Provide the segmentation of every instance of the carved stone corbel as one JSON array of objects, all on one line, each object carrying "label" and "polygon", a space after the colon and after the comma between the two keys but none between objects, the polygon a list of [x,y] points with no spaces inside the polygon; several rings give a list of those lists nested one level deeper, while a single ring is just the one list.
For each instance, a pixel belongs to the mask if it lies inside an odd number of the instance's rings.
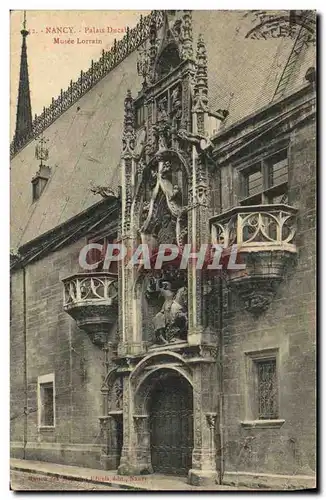
[{"label": "carved stone corbel", "polygon": [[217,413],[211,412],[205,414],[207,422],[207,423],[210,429],[210,431],[214,431],[216,423],[217,417]]}]

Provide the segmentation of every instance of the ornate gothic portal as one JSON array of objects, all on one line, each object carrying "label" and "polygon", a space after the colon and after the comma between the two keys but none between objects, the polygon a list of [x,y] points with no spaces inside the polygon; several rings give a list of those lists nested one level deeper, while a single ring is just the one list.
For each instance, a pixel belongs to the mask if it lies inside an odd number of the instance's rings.
[{"label": "ornate gothic portal", "polygon": [[[157,472],[175,474],[189,474],[189,481],[196,485],[204,478],[216,479],[216,453],[218,438],[216,425],[218,384],[216,361],[218,327],[211,321],[207,321],[207,311],[214,299],[203,272],[190,265],[185,269],[180,269],[177,260],[154,270],[154,263],[160,244],[175,244],[182,251],[186,242],[198,250],[201,244],[210,242],[208,222],[211,215],[209,198],[210,170],[209,160],[204,153],[208,132],[207,66],[205,44],[200,36],[194,60],[191,11],[166,11],[164,24],[158,33],[154,19],[151,25],[148,43],[141,48],[142,59],[138,63],[138,68],[143,77],[143,88],[134,100],[129,91],[126,98],[121,167],[121,191],[122,213],[120,239],[130,253],[141,244],[148,246],[153,262],[151,267],[119,265],[119,313],[118,344],[110,362],[114,365],[115,375],[123,378],[123,402],[120,410],[111,409],[112,422],[111,429],[106,431],[107,442],[114,443],[115,453],[107,447],[103,451],[103,464],[114,463],[106,460],[113,453],[116,460],[119,455],[117,429],[123,429],[123,443],[118,471],[122,474],[135,474]],[[104,411],[110,416],[109,404]],[[114,424],[122,417],[120,425]]]}]

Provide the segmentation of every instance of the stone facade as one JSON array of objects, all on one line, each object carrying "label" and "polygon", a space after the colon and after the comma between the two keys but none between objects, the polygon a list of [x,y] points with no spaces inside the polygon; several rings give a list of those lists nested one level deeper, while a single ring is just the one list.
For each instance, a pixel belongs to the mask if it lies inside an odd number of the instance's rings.
[{"label": "stone facade", "polygon": [[[117,470],[120,474],[183,473],[193,485],[251,480],[251,473],[264,485],[267,475],[290,487],[298,482],[307,488],[315,479],[315,202],[316,182],[315,137],[315,83],[306,81],[293,92],[234,123],[227,120],[230,110],[222,108],[212,111],[208,49],[191,11],[166,11],[159,29],[153,15],[148,40],[138,64],[142,78],[136,92],[127,91],[119,113],[121,134],[120,197],[111,196],[95,209],[91,208],[48,232],[45,240],[39,237],[21,246],[12,268],[11,331],[12,456]],[[227,250],[237,243],[241,262],[246,264],[246,271],[226,271],[214,275],[190,265],[184,270],[167,267],[157,270],[119,264],[117,274],[93,270],[83,274],[78,264],[79,251],[91,237],[122,241],[129,251],[144,243],[154,252],[160,244],[190,245],[197,251],[202,244],[223,244]],[[40,426],[39,376],[55,373],[54,399],[56,425]],[[252,195],[252,173],[260,184]],[[278,175],[288,176],[279,183],[273,181]],[[266,379],[266,370],[272,370],[272,378]]]}]

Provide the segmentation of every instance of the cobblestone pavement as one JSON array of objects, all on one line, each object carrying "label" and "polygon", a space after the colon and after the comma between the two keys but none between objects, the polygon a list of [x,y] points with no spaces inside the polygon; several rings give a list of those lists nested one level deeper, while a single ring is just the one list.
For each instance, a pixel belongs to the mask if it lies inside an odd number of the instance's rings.
[{"label": "cobblestone pavement", "polygon": [[20,491],[35,490],[33,491],[44,490],[52,491],[59,490],[64,490],[77,491],[82,490],[86,491],[103,490],[120,491],[125,488],[116,488],[109,486],[99,484],[89,483],[82,481],[77,481],[42,475],[18,471],[11,471],[11,490],[16,491]]}]

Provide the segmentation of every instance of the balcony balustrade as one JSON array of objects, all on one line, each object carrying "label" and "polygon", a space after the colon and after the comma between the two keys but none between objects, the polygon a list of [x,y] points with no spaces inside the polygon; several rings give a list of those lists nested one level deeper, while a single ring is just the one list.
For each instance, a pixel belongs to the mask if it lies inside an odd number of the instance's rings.
[{"label": "balcony balustrade", "polygon": [[116,274],[105,272],[96,272],[92,273],[77,273],[62,280],[64,285],[64,310],[76,321],[77,325],[89,335],[93,343],[101,347],[108,341],[111,328],[117,319],[118,309],[118,283]]},{"label": "balcony balustrade", "polygon": [[284,204],[264,205],[236,207],[210,219],[212,244],[221,245],[226,253],[234,244],[237,255],[236,263],[245,265],[243,269],[233,269],[229,267],[225,274],[228,285],[237,291],[243,299],[247,309],[256,314],[266,309],[274,296],[277,286],[282,280],[288,268],[293,265],[297,249],[294,241],[296,230],[296,217],[297,209]]}]

